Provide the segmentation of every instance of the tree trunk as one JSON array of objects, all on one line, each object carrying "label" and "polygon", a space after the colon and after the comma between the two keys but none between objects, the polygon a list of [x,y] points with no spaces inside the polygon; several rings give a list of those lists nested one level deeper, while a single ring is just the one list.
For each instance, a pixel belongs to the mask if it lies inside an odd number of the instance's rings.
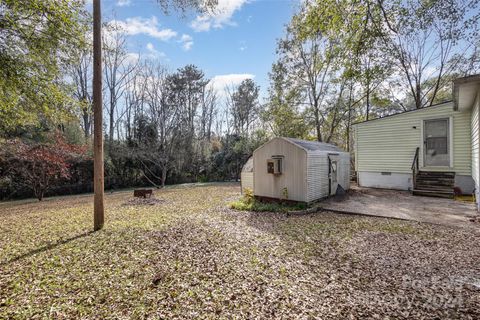
[{"label": "tree trunk", "polygon": [[42,201],[44,197],[44,191],[41,185],[37,186],[39,187],[34,187],[34,191],[35,197],[39,200],[37,201]]},{"label": "tree trunk", "polygon": [[166,179],[167,175],[167,170],[166,166],[163,166],[162,170],[161,181],[161,187],[164,188],[165,186]]},{"label": "tree trunk", "polygon": [[416,96],[414,97],[415,101],[416,110],[422,108],[421,93],[421,84],[419,80],[416,85],[416,93],[415,91]]},{"label": "tree trunk", "polygon": [[317,139],[320,142],[322,142],[321,128],[319,112],[318,108],[315,104],[314,108],[315,120],[315,124]]},{"label": "tree trunk", "polygon": [[[110,111],[109,118],[109,145],[110,149],[112,147],[114,131],[114,113],[115,109],[113,106],[113,101],[111,101]],[[111,99],[113,99],[112,97]]]},{"label": "tree trunk", "polygon": [[90,115],[89,115],[87,110],[84,110],[83,113],[83,117],[84,127],[85,131],[84,132],[86,141],[90,136],[90,130],[91,124],[90,119]]}]

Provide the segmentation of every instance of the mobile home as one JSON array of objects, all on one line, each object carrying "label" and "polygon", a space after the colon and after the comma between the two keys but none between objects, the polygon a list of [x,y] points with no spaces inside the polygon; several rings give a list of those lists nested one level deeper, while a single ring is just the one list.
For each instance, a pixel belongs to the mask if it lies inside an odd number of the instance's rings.
[{"label": "mobile home", "polygon": [[355,168],[360,186],[370,187],[411,190],[414,194],[453,197],[454,191],[470,194],[476,191],[478,200],[479,178],[479,109],[480,75],[456,79],[453,85],[454,100],[418,109],[358,123],[354,125],[355,143]]}]

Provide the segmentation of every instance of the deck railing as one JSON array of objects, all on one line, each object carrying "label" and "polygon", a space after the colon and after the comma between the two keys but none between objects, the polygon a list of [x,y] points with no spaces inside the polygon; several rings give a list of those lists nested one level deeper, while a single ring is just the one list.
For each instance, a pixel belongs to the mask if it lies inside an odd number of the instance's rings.
[{"label": "deck railing", "polygon": [[413,182],[413,189],[416,189],[416,177],[419,171],[419,152],[420,148],[418,146],[416,149],[414,158],[411,166]]}]

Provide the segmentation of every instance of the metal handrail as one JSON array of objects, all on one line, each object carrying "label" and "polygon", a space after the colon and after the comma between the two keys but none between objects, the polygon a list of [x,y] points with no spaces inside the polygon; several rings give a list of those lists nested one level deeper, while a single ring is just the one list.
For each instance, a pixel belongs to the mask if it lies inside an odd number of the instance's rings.
[{"label": "metal handrail", "polygon": [[417,147],[415,153],[415,154],[411,167],[413,179],[413,189],[416,189],[416,177],[419,171],[419,152],[420,148],[418,147]]}]

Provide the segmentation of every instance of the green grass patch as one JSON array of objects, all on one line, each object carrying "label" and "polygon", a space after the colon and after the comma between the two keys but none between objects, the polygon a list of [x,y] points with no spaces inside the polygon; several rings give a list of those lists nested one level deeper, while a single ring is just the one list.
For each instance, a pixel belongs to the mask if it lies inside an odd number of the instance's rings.
[{"label": "green grass patch", "polygon": [[230,208],[243,211],[266,212],[287,212],[292,211],[303,210],[307,208],[307,205],[303,203],[292,204],[284,203],[268,203],[262,202],[256,199],[254,195],[253,190],[249,188],[244,188],[244,193],[242,197],[238,200],[230,203]]},{"label": "green grass patch", "polygon": [[230,208],[243,211],[266,212],[287,212],[292,211],[303,210],[307,208],[307,205],[302,203],[295,204],[275,203],[266,203],[259,201],[255,199],[249,199],[244,197],[240,199],[229,204]]}]

